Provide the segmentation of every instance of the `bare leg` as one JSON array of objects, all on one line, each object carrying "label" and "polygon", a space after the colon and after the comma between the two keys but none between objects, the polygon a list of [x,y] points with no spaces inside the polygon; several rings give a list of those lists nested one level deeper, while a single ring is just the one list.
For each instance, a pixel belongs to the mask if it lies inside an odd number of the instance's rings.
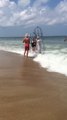
[{"label": "bare leg", "polygon": [[28,49],[27,51],[27,58],[28,56]]},{"label": "bare leg", "polygon": [[24,51],[24,57],[26,52],[27,51]]}]

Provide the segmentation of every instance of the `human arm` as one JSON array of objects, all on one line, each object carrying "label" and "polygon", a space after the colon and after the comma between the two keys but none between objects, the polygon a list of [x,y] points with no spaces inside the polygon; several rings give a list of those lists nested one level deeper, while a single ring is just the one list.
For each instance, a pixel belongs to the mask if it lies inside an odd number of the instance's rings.
[{"label": "human arm", "polygon": [[22,41],[24,44],[25,40],[25,39],[23,39]]}]

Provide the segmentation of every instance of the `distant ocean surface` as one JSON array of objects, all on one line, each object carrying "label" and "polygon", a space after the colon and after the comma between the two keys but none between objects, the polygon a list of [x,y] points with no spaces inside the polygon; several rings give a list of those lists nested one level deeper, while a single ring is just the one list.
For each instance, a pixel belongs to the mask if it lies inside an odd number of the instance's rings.
[{"label": "distant ocean surface", "polygon": [[[43,37],[42,40],[42,53],[37,55],[33,60],[39,63],[42,67],[47,68],[47,71],[52,72],[50,71],[57,72],[63,74],[67,76],[67,41],[64,41],[65,37],[66,36],[50,36],[52,37],[46,36],[48,37]],[[14,37],[14,38],[12,37],[8,38],[10,37],[6,38],[6,37],[4,38],[0,38],[0,50],[12,52],[17,53],[21,55],[23,55],[23,46],[22,39],[24,38],[18,37]],[[29,54],[31,54],[31,49],[30,52]]]}]

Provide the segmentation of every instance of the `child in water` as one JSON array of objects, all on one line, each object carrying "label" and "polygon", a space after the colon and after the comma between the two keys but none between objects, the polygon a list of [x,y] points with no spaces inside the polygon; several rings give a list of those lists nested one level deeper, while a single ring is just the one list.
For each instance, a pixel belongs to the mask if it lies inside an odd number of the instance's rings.
[{"label": "child in water", "polygon": [[32,40],[31,44],[32,50],[32,51],[36,51],[36,39],[35,36]]}]

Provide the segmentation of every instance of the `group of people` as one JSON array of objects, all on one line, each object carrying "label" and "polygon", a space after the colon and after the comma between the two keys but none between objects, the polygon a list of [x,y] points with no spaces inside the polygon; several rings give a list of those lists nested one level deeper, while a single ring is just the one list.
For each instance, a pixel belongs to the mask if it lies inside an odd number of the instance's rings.
[{"label": "group of people", "polygon": [[28,54],[30,49],[30,44],[33,52],[34,51],[35,53],[36,49],[40,54],[41,52],[41,41],[39,37],[40,36],[34,37],[33,37],[31,41],[30,39],[30,35],[27,33],[25,36],[24,40],[23,38],[24,48],[24,57],[26,55],[28,58]]}]

